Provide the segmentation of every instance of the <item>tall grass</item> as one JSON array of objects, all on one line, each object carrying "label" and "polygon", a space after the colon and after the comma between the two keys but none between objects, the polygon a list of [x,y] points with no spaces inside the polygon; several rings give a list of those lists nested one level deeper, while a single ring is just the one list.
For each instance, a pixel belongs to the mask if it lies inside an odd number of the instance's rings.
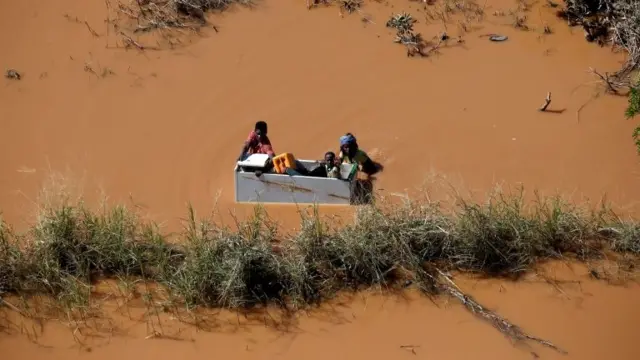
[{"label": "tall grass", "polygon": [[[237,223],[237,229],[222,227],[206,219],[199,219],[191,208],[181,236],[172,239],[160,232],[155,224],[143,221],[135,212],[123,206],[93,211],[80,202],[71,204],[67,202],[43,208],[41,216],[28,232],[17,234],[4,222],[0,222],[0,295],[16,295],[26,299],[35,296],[48,297],[69,316],[90,307],[92,287],[100,279],[135,279],[158,283],[174,302],[190,309],[198,307],[215,307],[247,309],[260,305],[276,304],[286,311],[295,311],[334,297],[340,291],[375,287],[392,291],[412,284],[431,297],[443,293],[459,297],[474,309],[481,306],[445,283],[451,279],[442,275],[454,271],[472,272],[496,277],[517,278],[547,259],[572,258],[582,261],[601,259],[606,252],[624,254],[635,259],[640,253],[640,224],[633,221],[623,221],[604,207],[590,210],[570,204],[557,197],[537,197],[537,201],[525,203],[523,192],[510,194],[495,192],[482,204],[458,198],[453,205],[429,201],[382,202],[357,208],[354,223],[338,227],[320,217],[317,211],[302,216],[300,230],[292,235],[281,235],[263,208],[257,207],[253,217]],[[496,315],[484,316],[500,329],[507,323]]]},{"label": "tall grass", "polygon": [[381,203],[359,207],[353,223],[337,228],[321,218],[317,212],[303,217],[300,231],[293,235],[280,235],[275,224],[259,206],[251,219],[238,222],[238,229],[221,227],[206,219],[198,219],[191,208],[181,237],[171,240],[159,231],[155,224],[143,221],[136,213],[123,206],[97,211],[90,210],[81,202],[74,204],[63,203],[56,207],[44,209],[38,221],[27,233],[17,234],[4,222],[0,223],[0,293],[56,295],[73,292],[74,283],[94,284],[98,279],[137,278],[158,282],[187,304],[234,308],[250,307],[271,302],[296,308],[331,297],[341,290],[375,286],[388,288],[408,280],[415,281],[426,291],[433,292],[433,266],[443,271],[455,270],[501,277],[518,277],[541,261],[569,257],[584,261],[600,258],[605,251],[640,255],[640,225],[635,222],[624,222],[605,208],[589,210],[570,204],[557,197],[545,198],[526,204],[523,193],[508,194],[494,193],[484,204],[459,199],[454,207],[444,208],[441,203],[408,201],[398,204]]}]

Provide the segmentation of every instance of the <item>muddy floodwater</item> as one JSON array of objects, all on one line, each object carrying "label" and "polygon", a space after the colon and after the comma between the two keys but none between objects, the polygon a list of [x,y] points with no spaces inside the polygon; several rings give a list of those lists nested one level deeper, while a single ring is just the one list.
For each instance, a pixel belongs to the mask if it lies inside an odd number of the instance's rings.
[{"label": "muddy floodwater", "polygon": [[[261,1],[252,9],[234,8],[209,18],[216,27],[185,38],[192,43],[166,50],[122,49],[122,37],[107,30],[108,11],[104,1],[58,0],[21,0],[0,4],[0,68],[19,70],[22,80],[0,79],[0,208],[3,218],[20,229],[33,222],[40,189],[52,172],[59,172],[91,200],[107,193],[111,202],[132,202],[169,231],[177,230],[190,202],[201,215],[216,207],[223,222],[252,210],[234,203],[232,169],[243,142],[256,120],[266,120],[276,153],[291,152],[303,159],[320,159],[327,150],[337,151],[339,137],[348,131],[355,134],[361,147],[386,167],[376,182],[377,194],[412,193],[434,172],[470,191],[485,192],[496,183],[522,184],[528,189],[599,201],[604,194],[623,215],[640,215],[640,162],[630,135],[638,122],[624,119],[626,98],[599,94],[590,67],[608,73],[620,68],[625,55],[585,41],[581,30],[567,27],[544,2],[532,3],[526,15],[527,30],[513,27],[516,1],[490,0],[481,3],[484,15],[480,21],[464,22],[460,14],[446,22],[429,20],[435,6],[409,0],[367,1],[359,12],[340,14],[336,6],[307,10],[302,0]],[[148,339],[144,322],[121,320],[129,334],[91,341],[90,351],[77,348],[69,331],[58,324],[48,325],[38,347],[21,336],[0,336],[0,346],[7,359],[131,358],[188,359],[223,357],[238,359],[411,359],[532,359],[640,359],[640,349],[634,341],[640,329],[640,291],[637,286],[617,287],[589,279],[585,270],[557,270],[567,281],[561,290],[543,281],[509,284],[496,281],[464,281],[471,294],[532,334],[553,341],[570,352],[567,357],[540,347],[513,346],[504,336],[451,301],[437,305],[411,294],[405,299],[366,293],[330,310],[301,316],[295,328],[285,332],[254,325],[227,331],[196,332],[182,329],[183,341]],[[394,31],[384,26],[390,14],[408,11],[419,21],[414,28],[430,41],[444,31],[452,39],[427,58],[407,57],[404,46],[393,43]],[[269,214],[288,228],[298,225],[297,208],[285,205],[268,207]],[[322,208],[323,213],[350,216],[350,209]],[[537,111],[549,91],[553,96],[548,112]],[[491,42],[486,35],[494,33],[508,36],[505,42]]]},{"label": "muddy floodwater", "polygon": [[[61,325],[52,324],[37,338],[38,346],[20,335],[0,337],[0,346],[11,359],[64,359],[75,358],[98,359],[136,359],[142,357],[161,359],[203,359],[215,356],[239,359],[327,359],[386,359],[390,358],[447,359],[466,359],[470,356],[479,359],[569,359],[594,360],[609,357],[620,359],[638,359],[640,349],[634,344],[640,321],[637,305],[640,300],[639,285],[613,286],[589,279],[586,268],[577,265],[553,264],[544,273],[556,280],[550,283],[539,275],[518,284],[458,278],[458,284],[486,306],[533,335],[552,342],[567,352],[566,356],[535,343],[513,343],[489,324],[475,317],[454,300],[440,299],[432,302],[411,291],[404,296],[383,296],[371,291],[343,297],[316,310],[301,314],[287,325],[273,326],[271,317],[276,318],[276,312],[248,317],[222,312],[216,315],[207,331],[198,331],[172,317],[162,317],[161,323],[153,315],[145,317],[145,307],[135,300],[109,315],[116,320],[97,337],[83,336],[83,331],[74,333]],[[162,332],[166,338],[152,338],[154,331]]]}]

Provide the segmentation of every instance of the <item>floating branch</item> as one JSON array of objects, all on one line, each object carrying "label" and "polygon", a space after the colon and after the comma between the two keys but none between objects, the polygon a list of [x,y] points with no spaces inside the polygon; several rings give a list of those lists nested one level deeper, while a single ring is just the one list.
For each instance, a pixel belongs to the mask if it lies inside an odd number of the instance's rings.
[{"label": "floating branch", "polygon": [[548,92],[543,105],[539,108],[539,111],[543,111],[542,112],[546,111],[551,102],[551,92]]},{"label": "floating branch", "polygon": [[460,301],[465,308],[478,317],[488,322],[503,334],[515,341],[533,341],[550,348],[564,355],[568,354],[567,352],[551,342],[528,334],[518,327],[499,315],[485,308],[469,295],[462,292],[449,276],[445,275],[442,271],[438,270],[442,278],[446,283],[442,285],[446,293]]}]

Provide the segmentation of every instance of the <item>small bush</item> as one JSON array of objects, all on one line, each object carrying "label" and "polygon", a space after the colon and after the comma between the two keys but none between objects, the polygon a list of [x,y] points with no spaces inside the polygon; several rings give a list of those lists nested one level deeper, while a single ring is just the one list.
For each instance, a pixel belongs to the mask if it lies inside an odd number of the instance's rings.
[{"label": "small bush", "polygon": [[175,268],[174,272],[163,279],[164,283],[174,291],[176,295],[184,299],[189,306],[198,305],[235,308],[246,308],[261,304],[265,305],[272,301],[284,306],[287,299],[292,298],[295,302],[300,298],[299,285],[286,266],[286,261],[283,254],[274,253],[271,243],[276,240],[277,231],[262,210],[258,210],[252,219],[238,224],[239,230],[235,232],[217,227],[209,221],[197,221],[191,208],[186,234],[185,260]]},{"label": "small bush", "polygon": [[625,114],[627,118],[631,118],[636,116],[640,111],[640,91],[637,85],[630,88],[628,100],[628,105]]},{"label": "small bush", "polygon": [[[628,119],[636,116],[640,111],[640,92],[639,85],[635,84],[637,85],[631,87],[630,90],[628,100],[628,105],[625,114]],[[633,130],[632,137],[637,148],[639,155],[640,153],[640,125]]]}]

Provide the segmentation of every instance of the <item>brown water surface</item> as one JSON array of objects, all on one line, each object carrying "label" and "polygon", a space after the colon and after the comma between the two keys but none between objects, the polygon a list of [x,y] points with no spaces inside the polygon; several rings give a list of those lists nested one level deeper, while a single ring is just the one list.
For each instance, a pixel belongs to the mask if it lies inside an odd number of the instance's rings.
[{"label": "brown water surface", "polygon": [[[484,191],[496,182],[523,183],[527,188],[599,198],[604,194],[626,211],[637,211],[640,198],[640,165],[630,136],[635,123],[624,120],[625,98],[603,96],[591,102],[594,91],[589,66],[604,72],[617,69],[624,57],[583,41],[581,33],[556,20],[550,7],[535,6],[528,15],[531,31],[514,30],[509,17],[492,15],[515,8],[515,4],[505,0],[486,2],[485,20],[464,34],[452,19],[446,30],[452,36],[464,35],[464,45],[454,42],[429,59],[407,58],[403,46],[392,43],[393,32],[384,25],[389,14],[407,9],[420,21],[415,27],[429,40],[444,29],[440,22],[425,23],[423,5],[399,0],[384,4],[371,3],[362,8],[374,23],[364,23],[358,14],[339,16],[336,7],[308,11],[298,0],[266,1],[252,10],[236,9],[211,18],[221,32],[210,31],[188,46],[172,51],[145,51],[113,49],[119,39],[106,31],[104,2],[27,0],[2,4],[0,41],[3,67],[19,69],[25,76],[20,82],[3,79],[0,89],[1,153],[0,203],[5,217],[14,224],[25,222],[47,171],[72,171],[74,180],[83,179],[88,193],[99,186],[115,201],[134,199],[158,219],[174,224],[185,213],[188,200],[202,213],[211,210],[215,200],[224,213],[233,205],[232,167],[243,140],[257,119],[267,120],[276,152],[290,151],[300,158],[319,158],[327,149],[337,149],[339,136],[348,131],[355,133],[361,146],[386,167],[377,184],[380,193],[403,192],[420,186],[429,172],[442,173],[472,190]],[[271,206],[269,210],[285,223],[297,223],[292,206]],[[553,95],[552,109],[563,113],[542,113],[537,110],[549,90]],[[507,42],[495,43],[480,35],[496,32],[510,36]],[[84,70],[88,66],[100,75],[108,68],[115,73],[102,79]],[[542,24],[552,27],[552,35],[542,35]],[[94,37],[82,22],[86,21],[101,37]]]},{"label": "brown water surface", "polygon": [[[75,341],[71,330],[55,323],[46,326],[36,345],[20,335],[0,337],[0,345],[8,359],[64,359],[75,358],[98,359],[136,359],[140,358],[169,359],[179,358],[187,360],[215,357],[239,359],[387,359],[391,358],[446,359],[532,359],[538,356],[543,359],[567,359],[596,360],[606,358],[637,360],[640,352],[634,341],[640,326],[640,311],[636,308],[640,298],[640,288],[637,284],[615,287],[588,278],[586,268],[556,264],[547,268],[547,274],[560,282],[554,285],[537,276],[518,284],[458,278],[458,284],[490,309],[494,310],[530,334],[552,342],[568,352],[566,356],[535,343],[513,343],[490,325],[475,317],[454,300],[439,299],[435,304],[410,291],[404,297],[379,295],[373,292],[362,293],[302,314],[290,326],[277,329],[265,326],[261,319],[249,320],[241,315],[221,313],[216,318],[215,329],[197,332],[192,326],[182,324],[173,317],[160,316],[164,319],[161,327],[152,312],[148,323],[143,317],[145,308],[134,302],[120,308],[120,317],[115,316],[118,332],[103,332],[100,337],[87,337],[88,332],[76,331],[75,335],[83,345]],[[161,331],[167,338],[149,338],[153,331]]]},{"label": "brown water surface", "polygon": [[[446,30],[453,38],[463,34],[464,44],[453,42],[428,59],[406,58],[404,48],[392,42],[393,32],[384,26],[389,14],[406,9],[421,21],[415,27],[429,40],[444,29],[440,22],[425,23],[423,4],[400,0],[367,4],[363,9],[373,22],[361,21],[358,13],[340,17],[336,7],[307,11],[300,0],[263,1],[254,10],[236,9],[212,17],[220,32],[208,31],[188,46],[163,52],[114,49],[117,38],[106,31],[104,2],[25,0],[0,4],[0,67],[18,69],[24,76],[22,81],[0,80],[0,206],[6,219],[19,227],[31,221],[38,192],[50,171],[70,171],[69,179],[83,184],[89,198],[100,188],[115,201],[135,200],[149,215],[175,229],[190,200],[202,215],[216,204],[228,222],[228,211],[249,212],[251,207],[234,205],[231,166],[255,120],[266,119],[276,152],[292,151],[299,158],[319,158],[327,149],[337,149],[339,135],[355,132],[362,147],[386,167],[377,184],[378,193],[405,192],[420,186],[428,174],[436,171],[469,190],[486,191],[497,181],[598,200],[605,192],[624,213],[640,214],[640,164],[630,135],[636,123],[624,119],[625,97],[600,96],[596,100],[589,67],[611,72],[619,67],[624,56],[585,42],[580,31],[570,29],[553,17],[553,9],[536,5],[528,14],[529,32],[512,28],[510,17],[498,15],[516,7],[510,0],[487,0],[485,20],[466,34],[452,20]],[[41,341],[54,348],[36,347],[20,337],[0,338],[0,345],[9,359],[127,358],[190,359],[217,357],[240,359],[412,358],[461,359],[528,359],[531,351],[512,347],[500,334],[456,306],[443,311],[425,300],[400,301],[374,296],[340,311],[350,320],[339,326],[314,317],[300,320],[301,333],[281,335],[260,327],[231,333],[193,333],[193,342],[144,340],[144,325],[136,325],[133,338],[114,337],[109,345],[87,352],[74,349],[68,331],[52,326]],[[548,359],[639,359],[640,353],[634,342],[640,326],[639,288],[616,288],[583,279],[582,290],[566,299],[546,284],[506,285],[495,282],[483,283],[472,293],[526,330],[564,346],[571,353],[567,358],[543,349],[531,350]],[[286,226],[296,225],[295,206],[270,206],[269,213]],[[510,36],[508,41],[495,43],[480,35],[496,32]],[[553,94],[550,113],[536,111],[549,91]],[[326,213],[349,213],[348,209],[327,208]],[[415,355],[401,345],[419,345]],[[543,24],[550,25],[553,34],[542,34]],[[100,35],[92,36],[84,21]]]}]

